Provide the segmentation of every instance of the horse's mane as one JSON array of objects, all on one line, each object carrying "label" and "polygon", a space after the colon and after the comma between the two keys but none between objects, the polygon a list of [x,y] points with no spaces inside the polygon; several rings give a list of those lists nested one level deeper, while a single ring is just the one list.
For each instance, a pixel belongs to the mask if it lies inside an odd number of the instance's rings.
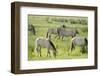
[{"label": "horse's mane", "polygon": [[56,49],[54,45],[51,40],[48,40],[49,42],[52,46],[55,51],[56,51]]}]

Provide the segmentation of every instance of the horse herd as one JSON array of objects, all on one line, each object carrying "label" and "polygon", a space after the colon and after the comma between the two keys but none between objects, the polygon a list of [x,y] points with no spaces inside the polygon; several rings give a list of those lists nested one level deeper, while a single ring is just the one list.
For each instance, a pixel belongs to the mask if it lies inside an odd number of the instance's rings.
[{"label": "horse herd", "polygon": [[[42,55],[41,54],[42,50],[41,52],[41,47],[47,48],[47,56],[51,56],[51,51],[54,57],[58,56],[57,55],[57,51],[58,52],[56,48],[54,43],[53,42],[51,38],[52,34],[56,35],[55,36],[56,39],[58,36],[59,40],[61,37],[62,41],[64,37],[68,37],[71,36],[72,37],[70,43],[70,47],[69,51],[73,52],[72,51],[76,48],[74,47],[79,46],[83,49],[85,48],[86,51],[87,49],[88,41],[86,37],[80,37],[75,35],[79,34],[79,31],[77,29],[73,28],[65,27],[67,26],[63,25],[62,26],[55,28],[48,28],[46,35],[46,37],[42,37],[36,38],[35,43],[35,50],[38,56],[41,57]],[[36,36],[36,31],[34,26],[33,25],[29,25],[28,30],[32,32],[34,36],[35,34]]]}]

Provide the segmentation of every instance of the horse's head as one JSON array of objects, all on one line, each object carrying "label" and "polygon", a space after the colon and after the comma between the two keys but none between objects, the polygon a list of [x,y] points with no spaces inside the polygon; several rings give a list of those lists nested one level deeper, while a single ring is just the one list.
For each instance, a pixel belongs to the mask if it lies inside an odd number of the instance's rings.
[{"label": "horse's head", "polygon": [[73,32],[72,39],[74,37],[78,34],[79,34],[78,30],[76,29],[74,29]]},{"label": "horse's head", "polygon": [[64,28],[66,28],[66,26],[64,25],[61,26]]},{"label": "horse's head", "polygon": [[79,31],[77,29],[75,30],[76,34],[79,34]]}]

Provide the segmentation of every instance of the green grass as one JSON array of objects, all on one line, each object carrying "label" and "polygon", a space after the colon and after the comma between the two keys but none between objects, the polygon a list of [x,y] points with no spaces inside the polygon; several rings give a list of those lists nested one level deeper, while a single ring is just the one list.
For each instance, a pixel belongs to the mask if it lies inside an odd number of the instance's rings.
[{"label": "green grass", "polygon": [[[55,34],[54,36],[53,34],[51,39],[54,44],[56,48],[58,53],[57,52],[57,56],[55,59],[53,56],[49,57],[47,57],[47,48],[41,48],[42,56],[43,57],[38,57],[36,54],[34,48],[35,50],[35,39],[39,37],[45,37],[46,35],[47,29],[52,27],[53,28],[59,27],[60,25],[64,24],[69,27],[74,27],[78,29],[79,33],[78,37],[79,36],[83,36],[87,37],[88,30],[87,29],[87,25],[75,24],[70,24],[67,22],[63,23],[57,22],[48,23],[47,20],[48,16],[35,16],[29,15],[28,18],[28,24],[33,24],[35,27],[36,31],[36,35],[33,35],[32,32],[29,31],[28,34],[28,60],[42,60],[57,59],[78,59],[87,58],[88,54],[86,53],[82,53],[81,49],[80,47],[76,47],[75,50],[74,49],[71,53],[69,50],[70,46],[71,37],[64,37],[63,41],[62,39],[55,38]],[[56,17],[59,18],[64,18],[62,17]],[[82,19],[82,17],[79,18]],[[66,18],[68,17],[63,17]],[[69,16],[68,18],[70,18]]]}]

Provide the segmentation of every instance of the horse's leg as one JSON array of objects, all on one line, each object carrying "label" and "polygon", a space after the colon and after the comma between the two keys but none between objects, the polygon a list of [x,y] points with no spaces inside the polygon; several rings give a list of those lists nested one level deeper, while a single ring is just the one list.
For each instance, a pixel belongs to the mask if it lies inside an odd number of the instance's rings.
[{"label": "horse's leg", "polygon": [[41,53],[41,45],[39,48],[39,56],[41,57],[42,56]]},{"label": "horse's leg", "polygon": [[48,56],[50,57],[50,50],[48,48],[47,55]]},{"label": "horse's leg", "polygon": [[81,52],[84,53],[85,53],[86,49],[85,51],[85,46],[81,46]]},{"label": "horse's leg", "polygon": [[73,48],[75,51],[75,45],[73,43]]},{"label": "horse's leg", "polygon": [[35,31],[33,31],[33,34],[36,35]]},{"label": "horse's leg", "polygon": [[88,48],[86,44],[84,47],[85,51],[86,54],[88,52]]},{"label": "horse's leg", "polygon": [[47,56],[50,57],[50,51],[48,50]]},{"label": "horse's leg", "polygon": [[32,30],[32,34],[35,35],[33,28]]},{"label": "horse's leg", "polygon": [[70,51],[71,53],[74,48],[75,50],[75,47],[72,41],[70,47]]},{"label": "horse's leg", "polygon": [[86,52],[88,52],[88,46],[86,44]]},{"label": "horse's leg", "polygon": [[49,39],[51,39],[51,34],[49,34]]},{"label": "horse's leg", "polygon": [[46,38],[48,38],[49,32],[46,33]]},{"label": "horse's leg", "polygon": [[40,57],[41,49],[40,51],[40,46],[37,46],[35,49],[37,53],[37,56]]},{"label": "horse's leg", "polygon": [[48,56],[48,48],[47,50],[47,58]]},{"label": "horse's leg", "polygon": [[38,52],[38,45],[36,43],[35,47],[34,51],[35,49],[35,56],[37,56]]},{"label": "horse's leg", "polygon": [[71,53],[73,46],[72,48],[72,43],[71,41],[70,47],[70,51]]},{"label": "horse's leg", "polygon": [[58,38],[59,40],[61,36],[59,34]]},{"label": "horse's leg", "polygon": [[37,53],[37,56],[39,56],[39,48],[37,46],[36,49],[35,49]]},{"label": "horse's leg", "polygon": [[57,51],[53,50],[53,56],[56,57],[56,52]]},{"label": "horse's leg", "polygon": [[62,36],[62,41],[64,37],[65,36]]}]

